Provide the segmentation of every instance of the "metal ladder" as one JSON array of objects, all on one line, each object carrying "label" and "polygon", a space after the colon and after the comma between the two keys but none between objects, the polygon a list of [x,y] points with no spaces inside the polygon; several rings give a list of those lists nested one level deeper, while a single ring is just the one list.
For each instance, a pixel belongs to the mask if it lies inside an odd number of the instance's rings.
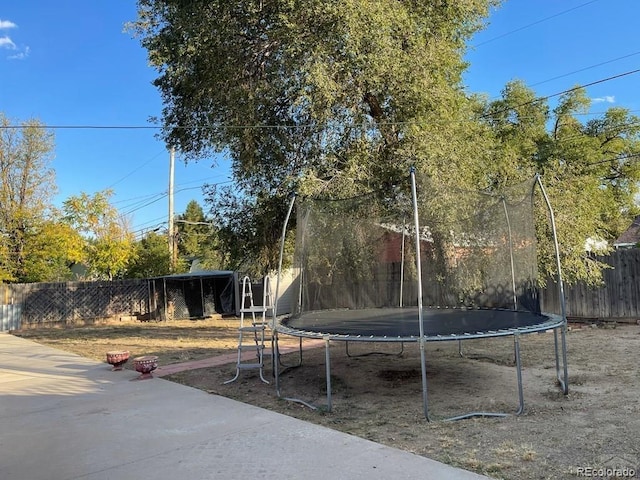
[{"label": "metal ladder", "polygon": [[[231,383],[238,379],[242,370],[258,369],[261,380],[265,383],[271,383],[264,378],[265,340],[271,340],[267,336],[267,330],[268,326],[267,317],[273,306],[269,278],[264,278],[263,286],[262,305],[255,305],[253,299],[252,286],[249,276],[244,276],[242,284],[242,303],[240,311],[240,325],[238,329],[238,339],[236,372],[233,378],[224,382],[224,384]],[[249,361],[243,359],[243,351],[256,350],[256,359]]]}]

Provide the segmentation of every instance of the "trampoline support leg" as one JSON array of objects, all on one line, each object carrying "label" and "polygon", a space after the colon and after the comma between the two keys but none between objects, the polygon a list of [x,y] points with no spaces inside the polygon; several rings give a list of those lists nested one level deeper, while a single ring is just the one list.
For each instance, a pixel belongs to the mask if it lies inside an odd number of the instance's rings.
[{"label": "trampoline support leg", "polygon": [[325,346],[325,351],[326,373],[326,377],[327,399],[327,411],[330,412],[332,411],[332,404],[331,381],[331,375],[330,352],[330,341],[328,336],[324,336]]},{"label": "trampoline support leg", "polygon": [[515,415],[521,415],[524,411],[524,398],[523,391],[522,372],[522,368],[520,350],[520,343],[519,334],[514,334],[514,353],[516,364],[517,375],[518,393],[518,402],[519,400],[518,408]]},{"label": "trampoline support leg", "polygon": [[303,363],[303,343],[302,337],[299,338],[298,353],[298,363],[293,365],[287,365],[283,363],[280,356],[278,354],[279,364],[283,369],[281,373],[284,373],[289,370],[292,369],[301,367]]},{"label": "trampoline support leg", "polygon": [[554,331],[554,342],[556,365],[556,375],[558,383],[561,388],[564,395],[568,395],[568,372],[567,361],[566,338],[566,323],[560,328],[560,343],[562,359],[562,365],[560,365],[560,357],[558,337],[558,332],[556,328]]},{"label": "trampoline support leg", "polygon": [[303,352],[302,343],[303,341],[301,336],[299,339],[299,362],[297,366],[296,364],[296,367],[301,366],[303,362]]},{"label": "trampoline support leg", "polygon": [[[516,366],[518,399],[518,408],[513,414],[517,416],[524,412],[524,396],[523,392],[522,369],[520,346],[520,334],[516,333],[514,336],[514,354]],[[473,412],[448,418],[444,421],[455,421],[477,417],[484,417],[488,418],[495,417],[506,417],[511,415],[507,413],[489,412]]]},{"label": "trampoline support leg", "polygon": [[[301,404],[313,410],[317,410],[317,407],[311,404],[300,399],[287,397],[283,397],[281,394],[280,381],[280,373],[279,367],[281,364],[279,360],[280,354],[279,355],[278,339],[277,330],[274,334],[274,342],[275,356],[279,358],[273,363],[274,369],[276,393],[277,397],[287,401],[289,401]],[[300,355],[302,355],[302,339],[300,339]],[[294,367],[288,367],[283,370],[282,374],[289,368],[296,368]]]},{"label": "trampoline support leg", "polygon": [[425,341],[423,336],[419,342],[420,355],[421,361],[421,375],[422,383],[423,405],[423,410],[425,418],[429,423],[431,421],[428,410],[428,390],[427,379],[426,364]]},{"label": "trampoline support leg", "polygon": [[274,330],[272,338],[272,351],[273,371],[275,388],[277,397],[280,398],[281,396],[279,379],[280,371],[279,373],[280,358],[278,338],[278,334],[277,330]]}]

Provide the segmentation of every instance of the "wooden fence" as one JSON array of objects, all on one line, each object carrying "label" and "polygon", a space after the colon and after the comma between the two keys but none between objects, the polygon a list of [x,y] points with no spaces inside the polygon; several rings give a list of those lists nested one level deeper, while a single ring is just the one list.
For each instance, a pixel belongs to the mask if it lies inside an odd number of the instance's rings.
[{"label": "wooden fence", "polygon": [[[81,320],[150,313],[148,280],[124,280],[109,282],[84,282],[17,284],[0,284],[0,331],[38,325],[71,324]],[[612,320],[635,323],[640,317],[640,249],[615,250],[610,256],[598,258],[612,267],[604,271],[604,286],[595,288],[580,284],[565,287],[566,313],[570,320]],[[550,281],[540,295],[543,311],[560,314],[560,303],[556,284]]]},{"label": "wooden fence", "polygon": [[[0,304],[21,306],[17,328],[39,325],[72,324],[78,321],[148,313],[149,309],[149,289],[147,280],[122,280],[120,281],[45,283],[0,285]],[[12,319],[11,325],[10,329],[16,329],[16,320]]]},{"label": "wooden fence", "polygon": [[[597,258],[611,267],[603,271],[604,285],[596,288],[580,284],[565,286],[566,313],[569,318],[577,320],[613,320],[625,322],[634,322],[640,319],[640,248],[615,250],[611,255]],[[556,284],[549,281],[547,287],[541,294],[543,311],[559,313],[560,309],[559,297]]]},{"label": "wooden fence", "polygon": [[21,304],[0,304],[0,332],[5,331],[9,331],[19,329],[21,325]]}]

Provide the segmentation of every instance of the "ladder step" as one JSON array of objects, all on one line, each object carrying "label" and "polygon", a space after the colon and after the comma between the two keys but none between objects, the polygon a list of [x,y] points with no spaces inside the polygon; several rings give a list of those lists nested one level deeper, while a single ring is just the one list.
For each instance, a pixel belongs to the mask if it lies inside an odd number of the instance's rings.
[{"label": "ladder step", "polygon": [[263,364],[261,363],[241,363],[236,365],[237,368],[241,370],[258,369],[263,368]]},{"label": "ladder step", "polygon": [[264,331],[267,327],[263,325],[256,325],[254,326],[244,327],[240,327],[238,330],[241,332],[257,332]]},{"label": "ladder step", "polygon": [[[249,276],[243,277],[242,289],[243,303],[240,309],[240,326],[238,330],[238,344],[237,348],[238,356],[236,367],[236,377],[224,383],[231,383],[239,377],[239,370],[260,369],[260,379],[266,383],[270,383],[263,377],[264,361],[264,355],[272,356],[271,348],[267,353],[265,342],[272,342],[271,328],[267,319],[274,311],[268,277],[264,281],[264,289],[262,301],[263,305],[254,305]],[[254,355],[244,355],[244,352],[250,353]]]},{"label": "ladder step", "polygon": [[265,312],[272,307],[266,306],[254,306],[252,307],[245,307],[240,309],[240,312],[245,313],[260,313]]},{"label": "ladder step", "polygon": [[265,348],[265,346],[263,345],[259,345],[251,344],[253,345],[247,344],[243,344],[245,345],[239,345],[238,348],[239,349],[243,351],[248,350],[261,350]]}]

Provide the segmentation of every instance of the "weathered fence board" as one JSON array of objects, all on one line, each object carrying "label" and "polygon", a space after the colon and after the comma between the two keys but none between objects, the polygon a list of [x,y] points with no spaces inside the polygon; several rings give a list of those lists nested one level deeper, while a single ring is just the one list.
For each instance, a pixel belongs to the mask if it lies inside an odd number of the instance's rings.
[{"label": "weathered fence board", "polygon": [[[148,313],[148,305],[149,299],[148,284],[147,280],[121,280],[123,281],[46,283],[0,285],[0,298],[11,298],[14,304],[20,305],[21,313],[20,317],[22,326],[31,326],[41,324],[68,324],[83,320],[111,317],[121,315],[143,314]],[[5,319],[3,314],[0,319]]]},{"label": "weathered fence board", "polygon": [[[0,332],[38,324],[73,323],[80,320],[111,317],[119,315],[150,314],[150,303],[149,280],[123,280],[110,282],[79,282],[24,284],[0,284]],[[597,258],[612,267],[603,271],[604,281],[603,286],[595,288],[580,284],[565,286],[566,312],[570,319],[610,319],[628,321],[640,320],[640,249],[634,248],[614,251],[610,256]],[[549,280],[546,288],[542,290],[540,295],[543,311],[559,313],[561,309],[556,284]],[[411,295],[411,288],[407,285],[404,296]]]},{"label": "weathered fence board", "polygon": [[[640,248],[616,250],[606,257],[598,257],[598,260],[607,264],[611,267],[603,271],[603,285],[599,287],[589,287],[581,283],[565,287],[566,312],[568,317],[579,319],[607,319],[629,321],[640,319]],[[544,311],[560,313],[560,305],[556,284],[550,281],[542,293],[542,306]]]},{"label": "weathered fence board", "polygon": [[21,326],[21,311],[22,307],[21,304],[2,304],[0,307],[0,332],[3,331],[18,330]]}]

